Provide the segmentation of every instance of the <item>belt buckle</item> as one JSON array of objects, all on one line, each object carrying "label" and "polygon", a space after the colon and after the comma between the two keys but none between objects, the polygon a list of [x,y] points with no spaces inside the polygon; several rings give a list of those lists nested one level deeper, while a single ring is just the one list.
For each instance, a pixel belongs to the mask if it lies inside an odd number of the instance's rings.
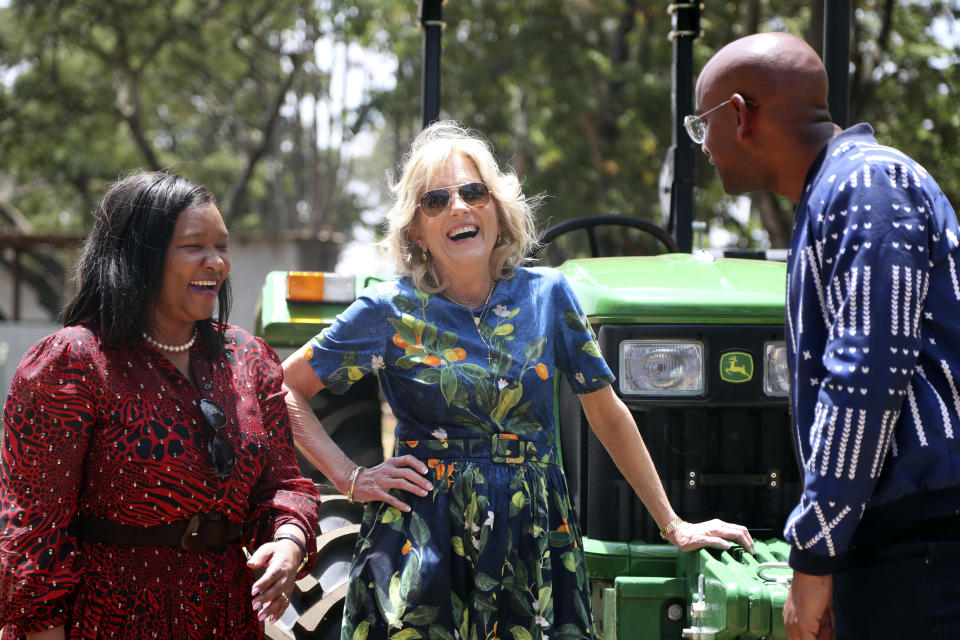
[{"label": "belt buckle", "polygon": [[492,438],[492,450],[491,455],[493,462],[511,464],[522,464],[525,460],[525,442],[520,440],[516,434],[508,433],[504,434],[495,434]]},{"label": "belt buckle", "polygon": [[[226,547],[228,522],[224,515],[214,512],[198,512],[191,517],[181,538],[180,545],[186,551],[194,553],[220,552]],[[212,541],[208,539],[212,527],[216,532],[216,536]]]}]

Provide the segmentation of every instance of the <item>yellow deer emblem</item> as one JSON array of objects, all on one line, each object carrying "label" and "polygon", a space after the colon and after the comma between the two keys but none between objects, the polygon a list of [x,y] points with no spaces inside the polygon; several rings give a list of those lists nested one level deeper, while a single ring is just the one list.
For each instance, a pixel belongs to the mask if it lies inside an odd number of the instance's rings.
[{"label": "yellow deer emblem", "polygon": [[725,353],[721,360],[721,377],[724,381],[736,383],[745,382],[751,379],[753,375],[753,367],[752,358],[749,354],[741,352]]}]

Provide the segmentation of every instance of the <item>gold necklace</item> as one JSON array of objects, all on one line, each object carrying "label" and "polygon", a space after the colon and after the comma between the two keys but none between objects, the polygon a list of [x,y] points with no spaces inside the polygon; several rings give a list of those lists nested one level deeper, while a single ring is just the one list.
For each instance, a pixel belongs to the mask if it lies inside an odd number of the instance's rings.
[{"label": "gold necklace", "polygon": [[468,311],[474,321],[478,335],[487,350],[487,360],[489,365],[492,361],[491,347],[482,334],[480,330],[480,324],[485,316],[490,301],[498,281],[494,279],[483,303],[481,312],[478,316],[474,314],[472,308],[453,299],[449,296],[441,292],[440,295],[450,302]]}]

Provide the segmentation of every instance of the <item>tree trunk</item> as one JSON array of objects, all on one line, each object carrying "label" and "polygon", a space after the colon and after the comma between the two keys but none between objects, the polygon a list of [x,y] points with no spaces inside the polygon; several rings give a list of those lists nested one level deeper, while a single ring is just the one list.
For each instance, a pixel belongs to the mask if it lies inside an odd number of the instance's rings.
[{"label": "tree trunk", "polygon": [[805,37],[810,46],[823,58],[824,5],[823,0],[809,0],[809,5],[811,17]]},{"label": "tree trunk", "polygon": [[261,129],[263,137],[259,144],[250,150],[244,163],[243,170],[231,187],[229,192],[223,203],[223,213],[227,227],[240,214],[245,204],[247,188],[258,163],[266,154],[272,143],[272,134],[279,116],[279,112],[294,81],[299,74],[300,67],[302,63],[302,57],[298,55],[290,56],[293,67],[278,89],[274,96],[266,121]]},{"label": "tree trunk", "polygon": [[756,192],[752,194],[752,202],[759,212],[762,223],[768,234],[772,249],[788,248],[792,228],[792,212],[781,205],[783,201],[775,197],[771,192]]},{"label": "tree trunk", "polygon": [[761,13],[761,4],[760,0],[750,0],[746,4],[744,19],[744,32],[747,34],[754,34],[758,32]]}]

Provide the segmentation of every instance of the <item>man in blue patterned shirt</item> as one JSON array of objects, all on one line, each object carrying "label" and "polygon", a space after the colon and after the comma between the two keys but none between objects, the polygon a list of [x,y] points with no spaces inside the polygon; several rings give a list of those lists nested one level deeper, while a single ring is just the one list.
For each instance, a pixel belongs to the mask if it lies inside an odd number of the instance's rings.
[{"label": "man in blue patterned shirt", "polygon": [[797,202],[788,262],[786,327],[796,448],[805,488],[785,527],[794,577],[783,612],[789,638],[903,638],[960,637],[960,302],[960,231],[953,208],[928,172],[905,154],[877,142],[869,125],[859,124],[843,131],[832,122],[827,107],[827,75],[817,54],[804,41],[781,32],[745,37],[722,48],[705,66],[697,82],[698,115],[686,118],[688,133],[703,148],[729,194],[766,189]]}]

